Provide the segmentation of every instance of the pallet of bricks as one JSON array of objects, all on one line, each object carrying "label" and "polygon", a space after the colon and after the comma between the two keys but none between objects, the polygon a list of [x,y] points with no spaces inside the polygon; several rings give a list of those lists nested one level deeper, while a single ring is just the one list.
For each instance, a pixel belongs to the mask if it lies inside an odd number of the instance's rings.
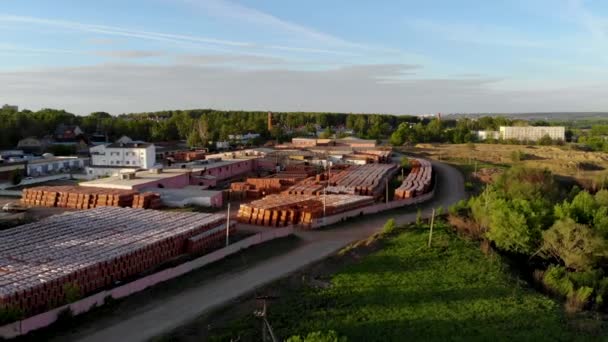
[{"label": "pallet of bricks", "polygon": [[299,195],[314,195],[321,194],[323,191],[324,185],[320,183],[322,181],[320,176],[319,178],[315,177],[310,177],[290,187],[282,193],[286,194]]},{"label": "pallet of bricks", "polygon": [[122,207],[131,206],[133,202],[133,197],[137,192],[128,190],[106,189],[101,189],[73,186],[44,186],[25,189],[24,188],[21,201],[24,205],[84,209],[95,208],[101,206],[117,206]]},{"label": "pallet of bricks", "polygon": [[412,159],[410,163],[412,167],[410,172],[399,187],[395,191],[394,199],[401,199],[412,198],[423,194],[429,191],[432,183],[432,166],[429,161],[422,159]]},{"label": "pallet of bricks", "polygon": [[162,201],[160,197],[160,194],[151,192],[147,192],[133,195],[133,199],[132,208],[151,209],[158,209],[162,207]]},{"label": "pallet of bricks", "polygon": [[385,187],[386,181],[396,174],[398,169],[396,164],[366,164],[368,165],[355,166],[331,175],[330,186],[347,188],[349,192],[359,195],[370,196],[380,196]]},{"label": "pallet of bricks", "polygon": [[254,201],[248,204],[242,204],[239,209],[237,220],[242,223],[267,226],[272,227],[279,227],[296,224],[300,224],[305,227],[310,226],[313,220],[323,216],[323,209],[325,201],[325,215],[329,216],[335,214],[351,210],[374,203],[373,197],[363,196],[341,195],[329,195],[325,196],[307,195],[282,195],[271,195],[260,200]]},{"label": "pallet of bricks", "polygon": [[123,281],[157,268],[168,261],[187,253],[198,253],[225,240],[225,216],[215,214],[166,212],[127,208],[104,207],[85,211],[72,212],[53,216],[40,221],[0,232],[0,306],[20,310],[28,316],[52,309],[66,303],[66,293],[75,288],[81,295],[87,295],[115,285],[119,281]]}]

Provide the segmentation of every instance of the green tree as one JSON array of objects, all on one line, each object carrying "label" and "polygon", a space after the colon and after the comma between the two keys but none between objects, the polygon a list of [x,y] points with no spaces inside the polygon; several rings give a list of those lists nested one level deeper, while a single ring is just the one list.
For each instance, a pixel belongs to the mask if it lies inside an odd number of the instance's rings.
[{"label": "green tree", "polygon": [[577,271],[582,271],[592,269],[602,257],[606,256],[606,248],[605,241],[586,225],[577,223],[571,218],[559,219],[549,230],[543,232],[543,241],[541,249],[542,253],[547,256],[556,258],[562,261],[567,268]]}]

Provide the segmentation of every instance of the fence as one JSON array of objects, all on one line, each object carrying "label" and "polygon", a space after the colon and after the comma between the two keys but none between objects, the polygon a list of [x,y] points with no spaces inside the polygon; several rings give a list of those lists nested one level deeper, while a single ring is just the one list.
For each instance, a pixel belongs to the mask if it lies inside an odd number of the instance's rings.
[{"label": "fence", "polygon": [[349,218],[364,215],[368,215],[409,205],[413,205],[427,201],[434,197],[434,189],[428,193],[412,198],[407,198],[407,199],[391,201],[387,203],[381,203],[352,210],[334,215],[316,219],[315,218],[307,229],[315,229],[340,222]]},{"label": "fence", "polygon": [[287,227],[288,228],[275,229],[262,232],[188,262],[186,262],[175,267],[166,269],[115,288],[105,291],[100,292],[77,301],[31,317],[9,324],[0,327],[0,337],[8,339],[24,335],[32,331],[49,326],[57,320],[59,313],[68,308],[75,315],[81,314],[99,306],[104,305],[106,298],[110,297],[117,299],[125,297],[160,283],[180,276],[236,253],[243,249],[272,240],[288,236],[293,234],[293,227]]}]

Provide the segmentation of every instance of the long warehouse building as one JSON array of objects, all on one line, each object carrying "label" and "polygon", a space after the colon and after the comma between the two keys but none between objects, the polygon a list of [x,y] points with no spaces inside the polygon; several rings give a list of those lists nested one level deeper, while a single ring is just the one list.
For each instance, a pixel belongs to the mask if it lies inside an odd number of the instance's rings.
[{"label": "long warehouse building", "polygon": [[118,281],[124,280],[156,268],[168,261],[187,253],[198,254],[218,246],[225,237],[225,215],[197,213],[183,213],[127,208],[101,207],[96,209],[67,213],[0,232],[0,306],[16,309],[27,315],[38,313],[66,303],[74,289],[80,295],[86,295],[114,285]]}]

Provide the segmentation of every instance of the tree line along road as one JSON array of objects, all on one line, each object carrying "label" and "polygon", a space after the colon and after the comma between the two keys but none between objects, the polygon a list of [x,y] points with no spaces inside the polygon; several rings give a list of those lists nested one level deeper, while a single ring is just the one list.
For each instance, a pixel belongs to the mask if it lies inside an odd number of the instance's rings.
[{"label": "tree line along road", "polygon": [[[336,225],[329,229],[317,231],[300,231],[295,233],[305,242],[289,252],[269,258],[243,271],[232,273],[228,270],[220,276],[198,287],[185,290],[174,295],[160,298],[150,298],[146,305],[133,310],[118,313],[109,317],[101,317],[92,322],[88,322],[86,327],[76,327],[68,333],[58,336],[58,340],[96,342],[119,341],[144,341],[176,328],[208,311],[246,294],[259,287],[281,278],[310,264],[327,257],[352,242],[366,238],[381,229],[387,219],[394,218],[399,225],[416,221],[417,212],[413,210],[405,210],[401,214],[398,209],[387,212],[363,217]],[[437,176],[435,199],[419,206],[423,216],[429,216],[432,208],[442,207],[446,209],[452,204],[466,197],[463,176],[459,171],[448,165],[434,161],[432,163]]]}]

